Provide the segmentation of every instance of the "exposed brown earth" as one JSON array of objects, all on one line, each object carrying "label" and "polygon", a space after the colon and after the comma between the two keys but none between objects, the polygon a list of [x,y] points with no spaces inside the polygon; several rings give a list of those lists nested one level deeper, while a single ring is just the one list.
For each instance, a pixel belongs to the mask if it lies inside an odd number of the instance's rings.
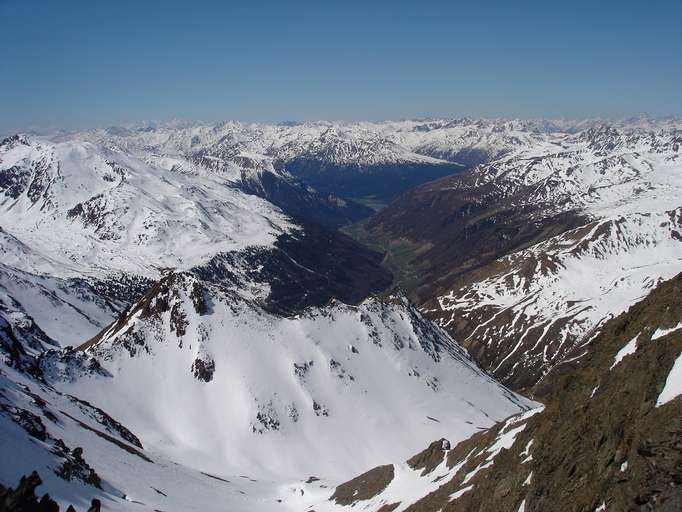
[{"label": "exposed brown earth", "polygon": [[376,496],[384,490],[392,480],[394,476],[394,469],[393,465],[386,465],[377,467],[337,487],[334,493],[330,499],[341,505],[350,505],[357,501],[366,500]]}]

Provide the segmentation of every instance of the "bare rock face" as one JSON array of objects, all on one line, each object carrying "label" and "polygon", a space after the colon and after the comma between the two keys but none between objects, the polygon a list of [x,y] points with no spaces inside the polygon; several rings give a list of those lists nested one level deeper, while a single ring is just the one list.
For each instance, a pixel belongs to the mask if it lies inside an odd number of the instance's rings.
[{"label": "bare rock face", "polygon": [[447,439],[443,438],[442,439],[432,442],[427,449],[414,456],[407,461],[408,465],[414,469],[423,469],[422,476],[424,476],[430,473],[442,462],[445,457],[446,453],[450,448],[450,443]]},{"label": "bare rock face", "polygon": [[359,501],[370,499],[383,491],[390,483],[394,477],[394,469],[393,465],[385,465],[373,469],[337,487],[330,500],[335,502],[339,505],[352,505]]},{"label": "bare rock face", "polygon": [[30,475],[21,477],[20,481],[16,489],[9,488],[5,489],[0,484],[0,512],[59,512],[59,508],[56,502],[50,498],[49,494],[45,494],[40,500],[35,494],[36,488],[43,483],[37,472],[33,471]]},{"label": "bare rock face", "polygon": [[[606,324],[586,355],[577,361],[558,367],[537,390],[547,405],[545,410],[531,418],[512,446],[498,456],[488,472],[480,472],[472,481],[475,487],[443,510],[449,511],[470,510],[516,510],[524,502],[526,511],[561,510],[595,510],[604,505],[606,510],[677,510],[682,499],[679,485],[682,480],[682,401],[679,397],[663,404],[659,404],[659,397],[675,361],[682,351],[682,329],[652,340],[657,330],[677,326],[682,318],[682,274],[661,285],[645,299],[620,316]],[[623,357],[621,350],[635,338],[635,351]]]},{"label": "bare rock face", "polygon": [[196,379],[205,382],[209,382],[213,379],[213,375],[215,371],[215,362],[211,359],[206,356],[196,358],[192,365],[192,373]]},{"label": "bare rock face", "polygon": [[[36,488],[42,484],[42,480],[35,470],[29,476],[22,476],[16,489],[5,488],[0,484],[0,512],[59,512],[60,509],[57,503],[51,498],[49,494],[44,494],[39,500],[35,493]],[[101,501],[95,498],[91,500],[91,504],[87,512],[101,512]],[[76,510],[71,504],[66,508],[66,512],[76,512]]]},{"label": "bare rock face", "polygon": [[64,458],[64,462],[61,465],[55,472],[61,478],[68,481],[74,480],[78,480],[101,489],[101,480],[99,476],[86,461],[83,457],[83,449],[79,447],[69,450],[62,442],[60,446],[58,442],[58,446],[61,450],[58,454]]}]

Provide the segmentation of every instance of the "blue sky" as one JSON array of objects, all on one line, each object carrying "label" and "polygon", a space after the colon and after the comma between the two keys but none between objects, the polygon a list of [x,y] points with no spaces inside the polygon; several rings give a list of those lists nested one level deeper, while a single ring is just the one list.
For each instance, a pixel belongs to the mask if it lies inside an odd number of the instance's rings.
[{"label": "blue sky", "polygon": [[574,117],[621,117],[647,112],[653,115],[682,115],[682,1],[540,1],[346,2],[172,1],[160,2],[144,1],[0,0],[0,131],[101,126],[153,119],[184,119],[266,121],[322,119],[381,119],[429,116]]}]

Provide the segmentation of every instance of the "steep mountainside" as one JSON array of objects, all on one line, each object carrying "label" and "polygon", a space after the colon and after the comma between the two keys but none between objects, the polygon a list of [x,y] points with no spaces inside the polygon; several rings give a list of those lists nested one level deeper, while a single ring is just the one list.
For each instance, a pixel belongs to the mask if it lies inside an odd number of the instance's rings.
[{"label": "steep mountainside", "polygon": [[411,294],[426,311],[466,345],[481,364],[507,383],[518,388],[532,385],[576,345],[587,341],[591,332],[610,315],[620,313],[660,281],[676,274],[679,269],[682,180],[681,132],[676,127],[653,131],[600,125],[575,134],[567,134],[517,151],[467,172],[428,184],[404,195],[371,219],[368,225],[370,236],[383,241],[389,252],[402,251],[402,258],[419,278],[409,284]]},{"label": "steep mountainside", "polygon": [[[86,510],[95,498],[104,510],[273,511],[373,510],[378,511],[678,510],[682,460],[680,431],[682,282],[682,258],[682,128],[677,120],[637,119],[607,124],[596,121],[425,120],[371,123],[241,124],[164,123],[39,137],[17,135],[0,142],[0,454],[0,509],[7,497],[50,494],[59,506]],[[358,197],[375,206],[410,187],[437,178],[402,196],[377,215],[348,229],[387,251],[385,258],[335,229],[368,216],[369,209],[343,196]],[[544,406],[512,392],[499,379],[543,402]],[[406,290],[386,292],[393,279],[389,267]],[[479,166],[464,173],[462,164]]]},{"label": "steep mountainside", "polygon": [[682,427],[679,421],[682,408],[682,274],[657,287],[643,300],[615,319],[609,321],[588,348],[588,354],[558,368],[548,377],[546,406],[511,418],[455,446],[439,440],[404,463],[380,466],[332,490],[310,488],[309,510],[345,510],[432,512],[440,511],[499,511],[504,512],[630,510],[675,511],[682,507]]},{"label": "steep mountainside", "polygon": [[265,312],[243,282],[212,284],[193,273],[169,273],[112,325],[79,349],[46,350],[35,357],[23,347],[35,344],[39,332],[20,332],[9,324],[1,330],[0,448],[21,462],[12,466],[1,464],[0,482],[7,486],[36,468],[44,482],[42,489],[64,506],[70,502],[81,508],[95,496],[110,510],[153,510],[180,506],[187,510],[299,510],[303,481],[322,477],[338,480],[397,453],[406,455],[423,440],[449,432],[457,440],[533,404],[506,389],[482,372],[449,336],[421,316],[402,296],[385,301],[369,299],[355,307],[336,302],[289,318]]}]

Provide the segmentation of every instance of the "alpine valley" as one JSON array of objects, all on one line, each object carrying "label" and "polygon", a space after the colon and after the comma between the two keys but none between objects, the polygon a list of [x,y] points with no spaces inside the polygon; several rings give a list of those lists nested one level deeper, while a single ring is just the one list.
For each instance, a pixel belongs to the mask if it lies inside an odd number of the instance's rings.
[{"label": "alpine valley", "polygon": [[382,122],[321,122],[270,124],[168,122],[49,134],[16,133],[0,143],[0,510],[219,511],[618,511],[681,510],[682,500],[682,120],[641,117],[619,121],[429,119]]}]

